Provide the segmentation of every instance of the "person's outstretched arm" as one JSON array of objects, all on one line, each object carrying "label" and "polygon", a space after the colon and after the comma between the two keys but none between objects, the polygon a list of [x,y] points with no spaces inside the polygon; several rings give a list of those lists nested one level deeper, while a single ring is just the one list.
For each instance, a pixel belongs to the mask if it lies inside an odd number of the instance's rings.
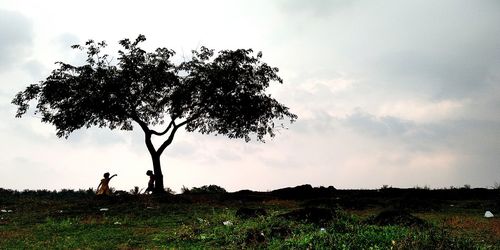
[{"label": "person's outstretched arm", "polygon": [[113,179],[112,178],[118,175],[116,174],[112,175],[109,179]]}]

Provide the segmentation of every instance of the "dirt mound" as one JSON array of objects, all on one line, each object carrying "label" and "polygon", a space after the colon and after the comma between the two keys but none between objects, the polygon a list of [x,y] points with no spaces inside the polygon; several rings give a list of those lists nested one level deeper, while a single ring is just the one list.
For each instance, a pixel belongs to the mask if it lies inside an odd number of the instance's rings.
[{"label": "dirt mound", "polygon": [[427,223],[423,220],[419,218],[414,216],[409,213],[402,210],[387,210],[382,212],[376,216],[365,221],[369,224],[383,226],[391,225],[395,225],[411,227],[426,227]]},{"label": "dirt mound", "polygon": [[252,229],[246,232],[246,236],[245,243],[251,245],[264,243],[266,240],[266,238],[264,232],[261,231],[256,229]]},{"label": "dirt mound", "polygon": [[239,208],[236,212],[236,216],[241,218],[244,219],[252,218],[256,217],[263,216],[267,215],[267,213],[264,209],[260,208],[255,208],[257,209],[251,208],[246,208],[242,207],[244,208]]},{"label": "dirt mound", "polygon": [[310,207],[306,208],[295,210],[281,215],[279,216],[289,220],[299,221],[303,221],[316,224],[323,224],[327,222],[332,220],[334,216],[334,213],[330,209]]},{"label": "dirt mound", "polygon": [[284,188],[271,191],[269,194],[276,197],[283,199],[300,200],[305,200],[313,198],[325,197],[329,197],[333,195],[336,191],[335,187],[331,186],[327,187],[313,187],[309,184],[299,186]]}]

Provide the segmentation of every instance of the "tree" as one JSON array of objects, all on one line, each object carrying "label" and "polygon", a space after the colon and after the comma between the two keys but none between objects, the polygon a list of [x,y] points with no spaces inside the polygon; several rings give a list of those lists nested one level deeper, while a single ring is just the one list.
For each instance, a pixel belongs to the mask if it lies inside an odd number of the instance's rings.
[{"label": "tree", "polygon": [[[31,100],[37,101],[34,113],[41,115],[41,121],[56,126],[57,136],[67,138],[74,131],[83,127],[106,127],[112,129],[132,130],[135,123],[144,131],[145,143],[151,156],[156,181],[155,192],[162,192],[164,188],[160,157],[166,148],[171,145],[177,131],[183,127],[189,132],[198,132],[204,134],[220,134],[232,138],[243,138],[247,142],[252,138],[264,142],[265,137],[275,137],[275,129],[285,127],[274,123],[279,120],[288,119],[292,122],[298,117],[287,108],[264,92],[271,82],[283,82],[277,74],[278,68],[272,67],[261,61],[262,55],[260,51],[254,57],[252,49],[223,50],[214,55],[214,51],[203,47],[194,51],[191,59],[177,64],[171,60],[175,52],[166,48],[158,48],[153,52],[146,52],[138,46],[147,39],[141,34],[134,41],[123,39],[118,42],[124,49],[118,51],[119,56],[115,64],[102,50],[107,45],[104,41],[97,43],[90,39],[85,45],[75,45],[71,48],[86,51],[87,59],[84,65],[76,66],[61,62],[57,62],[58,67],[44,80],[37,84],[32,84],[15,96],[12,103],[18,106],[16,117],[20,117],[27,112]],[[152,136],[164,136],[164,141],[156,148],[152,142]]]}]

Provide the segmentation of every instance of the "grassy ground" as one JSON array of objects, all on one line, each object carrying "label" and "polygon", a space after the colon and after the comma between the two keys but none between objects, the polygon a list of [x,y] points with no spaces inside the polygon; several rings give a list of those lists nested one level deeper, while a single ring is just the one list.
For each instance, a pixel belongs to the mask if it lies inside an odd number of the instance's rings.
[{"label": "grassy ground", "polygon": [[[459,208],[452,207],[439,211],[428,211],[411,213],[429,223],[424,227],[393,225],[381,226],[367,223],[368,219],[379,213],[384,208],[376,207],[353,209],[321,205],[333,211],[333,219],[318,222],[284,217],[283,214],[302,208],[305,202],[276,199],[267,199],[255,201],[232,199],[224,199],[219,196],[169,196],[159,197],[135,195],[122,195],[118,197],[100,198],[86,192],[12,194],[14,193],[0,193],[0,209],[8,211],[0,213],[0,249],[218,249],[222,248],[231,249],[249,248],[254,249],[365,249],[500,249],[500,222],[498,218],[487,219],[482,217],[484,212],[477,209]],[[251,218],[243,218],[235,215],[240,207],[264,208],[267,214]]]}]

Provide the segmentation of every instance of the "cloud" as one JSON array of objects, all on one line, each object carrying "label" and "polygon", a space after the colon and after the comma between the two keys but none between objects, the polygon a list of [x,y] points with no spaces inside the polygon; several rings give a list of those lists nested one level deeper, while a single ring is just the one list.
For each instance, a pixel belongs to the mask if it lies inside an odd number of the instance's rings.
[{"label": "cloud", "polygon": [[326,16],[330,16],[334,12],[353,4],[356,1],[347,1],[325,0],[310,1],[292,0],[280,0],[275,2],[280,9],[280,10],[285,12],[289,15],[297,16],[304,15],[310,18],[321,18]]},{"label": "cloud", "polygon": [[[485,87],[485,81],[491,73],[500,70],[498,66],[500,35],[500,7],[493,1],[485,1],[472,3],[468,1],[442,1],[430,3],[425,1],[413,1],[407,2],[391,1],[383,5],[370,1],[357,1],[342,6],[317,1],[293,4],[289,5],[298,6],[291,11],[287,8],[274,39],[278,40],[282,50],[289,52],[291,47],[300,48],[287,56],[293,59],[281,64],[305,72],[346,72],[348,77],[361,77],[373,87],[400,93],[410,91],[414,93],[424,93],[438,99],[464,98],[473,92],[480,91]],[[324,10],[320,22],[306,19],[300,24],[307,27],[295,31],[296,13],[311,10]]]},{"label": "cloud", "polygon": [[[500,146],[497,139],[500,135],[500,49],[500,6],[497,1],[389,1],[382,4],[375,1],[282,1],[226,2],[204,3],[192,1],[180,4],[162,3],[135,5],[126,4],[120,13],[109,11],[116,6],[111,3],[102,5],[97,11],[113,22],[103,26],[102,18],[86,19],[79,15],[92,11],[92,4],[81,7],[88,11],[73,12],[70,4],[58,5],[61,11],[50,12],[54,5],[43,3],[41,12],[33,3],[10,7],[20,12],[1,11],[0,76],[3,84],[0,88],[0,114],[4,119],[0,123],[4,154],[0,161],[16,168],[25,165],[53,168],[55,176],[67,179],[64,185],[83,187],[100,179],[103,170],[121,171],[116,183],[127,189],[146,180],[143,171],[152,167],[140,127],[131,132],[95,128],[78,131],[67,140],[56,138],[53,129],[30,117],[13,119],[13,106],[8,104],[15,93],[31,81],[41,80],[58,60],[76,64],[84,60],[81,54],[67,47],[90,38],[108,41],[112,48],[118,39],[143,33],[148,36],[147,49],[163,46],[174,48],[181,54],[202,44],[221,49],[247,47],[263,50],[266,62],[279,68],[285,84],[273,86],[272,94],[299,116],[299,120],[265,144],[247,143],[228,139],[222,136],[202,135],[180,131],[162,159],[168,186],[175,187],[216,183],[233,190],[244,188],[258,189],[275,188],[306,183],[358,188],[379,187],[384,184],[399,186],[429,185],[433,187],[468,184],[488,186],[496,181]],[[28,158],[31,162],[15,161],[27,150],[37,154]],[[192,17],[180,27],[174,22],[189,12]],[[69,173],[85,177],[71,184]],[[67,155],[63,163],[50,158],[59,154]],[[163,9],[172,9],[173,15],[161,15]],[[54,27],[51,20],[67,20]],[[139,14],[138,18],[129,19],[131,13]]]},{"label": "cloud", "polygon": [[[122,131],[118,129],[112,130],[105,128],[96,128],[92,127],[87,129],[86,128],[82,128],[75,131],[68,137],[68,141],[77,145],[85,144],[88,145],[103,146],[117,144],[126,144],[131,133],[128,131]],[[50,136],[56,137],[54,128],[54,133]],[[60,140],[65,140],[64,138],[60,138]]]},{"label": "cloud", "polygon": [[396,117],[389,116],[377,117],[361,111],[357,110],[352,114],[341,120],[342,124],[347,127],[353,129],[357,132],[379,137],[400,136],[404,136],[410,132],[415,126],[412,122],[403,120]]},{"label": "cloud", "polygon": [[42,74],[44,72],[45,68],[43,64],[36,60],[27,60],[22,66],[23,69],[26,70],[33,79],[35,79],[39,78]]},{"label": "cloud", "polygon": [[81,42],[78,36],[74,35],[76,34],[65,32],[67,33],[60,34],[53,39],[53,40],[57,47],[60,51],[71,51],[70,47],[73,45],[76,45],[81,43]]},{"label": "cloud", "polygon": [[4,10],[0,9],[0,73],[15,67],[24,62],[29,55],[33,45],[33,39],[34,35],[32,22],[28,18],[17,12]]}]

